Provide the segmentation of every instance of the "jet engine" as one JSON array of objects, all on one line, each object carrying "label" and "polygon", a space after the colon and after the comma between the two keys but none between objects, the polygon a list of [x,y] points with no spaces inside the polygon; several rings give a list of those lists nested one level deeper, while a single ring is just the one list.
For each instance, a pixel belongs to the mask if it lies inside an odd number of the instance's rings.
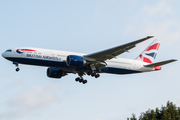
[{"label": "jet engine", "polygon": [[85,65],[86,65],[87,61],[86,63],[86,59],[85,61],[84,58],[81,56],[73,55],[69,55],[66,60],[66,62],[67,66],[74,67],[81,67]]},{"label": "jet engine", "polygon": [[60,69],[59,69],[55,67],[49,67],[47,70],[47,76],[51,78],[61,78],[61,77],[66,75],[66,73]]}]

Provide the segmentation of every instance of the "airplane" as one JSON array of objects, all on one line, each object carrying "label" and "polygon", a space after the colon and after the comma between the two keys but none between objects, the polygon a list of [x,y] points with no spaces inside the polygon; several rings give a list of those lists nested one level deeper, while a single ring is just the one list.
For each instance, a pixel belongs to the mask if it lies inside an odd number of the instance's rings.
[{"label": "airplane", "polygon": [[157,39],[152,42],[135,60],[130,59],[118,58],[116,57],[125,52],[129,52],[129,50],[135,47],[136,47],[136,45],[153,37],[154,36],[147,36],[147,37],[122,45],[108,49],[94,53],[90,54],[86,54],[80,53],[70,52],[54,50],[45,49],[29,47],[22,47],[10,49],[6,50],[2,55],[6,60],[12,61],[14,65],[15,64],[17,68],[16,69],[17,73],[20,69],[19,68],[19,64],[23,64],[41,66],[48,67],[47,70],[47,76],[51,78],[60,78],[65,76],[69,74],[70,73],[78,74],[79,77],[76,78],[75,81],[85,84],[88,82],[83,77],[84,75],[88,75],[96,78],[100,77],[100,73],[119,74],[129,74],[147,72],[161,70],[161,66],[172,62],[177,61],[178,60],[173,59],[160,62],[154,63],[160,44],[160,40]]}]

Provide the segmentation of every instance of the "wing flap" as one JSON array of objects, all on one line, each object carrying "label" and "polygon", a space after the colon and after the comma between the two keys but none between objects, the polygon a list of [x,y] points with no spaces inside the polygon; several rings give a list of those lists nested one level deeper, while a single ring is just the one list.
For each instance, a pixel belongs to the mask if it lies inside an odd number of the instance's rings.
[{"label": "wing flap", "polygon": [[160,66],[173,62],[178,61],[174,59],[172,59],[170,60],[164,61],[151,64],[145,65],[143,66],[148,67],[153,67]]}]

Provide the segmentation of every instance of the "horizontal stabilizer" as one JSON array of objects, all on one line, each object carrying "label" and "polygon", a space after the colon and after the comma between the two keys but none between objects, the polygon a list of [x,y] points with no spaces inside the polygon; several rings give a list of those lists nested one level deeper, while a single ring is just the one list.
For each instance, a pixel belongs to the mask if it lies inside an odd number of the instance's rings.
[{"label": "horizontal stabilizer", "polygon": [[169,60],[156,63],[145,65],[143,66],[148,67],[153,67],[160,66],[173,62],[178,60],[173,59],[171,60]]}]

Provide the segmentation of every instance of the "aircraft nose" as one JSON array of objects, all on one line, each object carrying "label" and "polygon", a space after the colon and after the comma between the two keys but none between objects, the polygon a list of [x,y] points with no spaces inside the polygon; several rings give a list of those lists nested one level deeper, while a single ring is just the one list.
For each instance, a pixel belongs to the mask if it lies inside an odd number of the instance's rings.
[{"label": "aircraft nose", "polygon": [[2,53],[2,57],[6,58],[5,57],[5,53]]}]

